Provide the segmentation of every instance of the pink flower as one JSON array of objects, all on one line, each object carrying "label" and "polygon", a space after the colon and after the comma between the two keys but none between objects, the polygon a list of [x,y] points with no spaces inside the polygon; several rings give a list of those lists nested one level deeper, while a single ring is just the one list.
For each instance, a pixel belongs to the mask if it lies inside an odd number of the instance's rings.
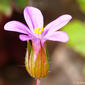
[{"label": "pink flower", "polygon": [[[28,41],[31,40],[32,42],[32,46],[33,52],[30,54],[33,56],[34,60],[32,60],[32,62],[35,61],[33,64],[37,61],[37,62],[41,60],[36,60],[38,56],[39,56],[43,53],[44,53],[43,57],[44,56],[43,62],[44,61],[45,63],[45,48],[44,50],[45,45],[44,44],[46,40],[56,41],[63,42],[67,42],[69,38],[67,34],[65,32],[61,31],[56,31],[58,30],[67,24],[72,18],[70,15],[66,14],[61,16],[50,23],[44,27],[44,23],[43,16],[40,10],[34,7],[31,7],[29,6],[25,8],[24,11],[24,17],[26,22],[28,26],[28,27],[22,23],[18,21],[11,21],[5,24],[4,29],[8,31],[13,31],[21,33],[23,33],[19,35],[20,40],[24,41]],[[31,73],[31,68],[26,68],[29,69],[30,72],[28,73]],[[35,77],[34,74],[30,74],[34,77]],[[37,76],[39,77],[43,74],[39,75]],[[41,73],[43,73],[42,70]],[[39,70],[38,68],[36,69]],[[38,62],[37,65],[38,66]],[[45,76],[44,74],[43,76]],[[44,69],[44,66],[43,67]],[[41,67],[40,68],[41,70]]]},{"label": "pink flower", "polygon": [[29,27],[28,27],[20,22],[18,21],[11,21],[6,24],[5,23],[4,29],[9,31],[13,31],[21,33],[24,33],[19,36],[20,40],[25,41],[32,40],[36,40],[36,39],[40,40],[44,42],[47,40],[58,41],[63,42],[67,42],[69,38],[68,39],[68,35],[64,32],[60,31],[56,31],[58,30],[68,23],[71,19],[72,17],[70,15],[66,14],[61,16],[50,23],[46,26],[44,28],[44,23],[43,16],[40,10],[34,7],[29,7],[29,6],[25,8],[24,11],[24,17],[26,21],[26,22]]}]

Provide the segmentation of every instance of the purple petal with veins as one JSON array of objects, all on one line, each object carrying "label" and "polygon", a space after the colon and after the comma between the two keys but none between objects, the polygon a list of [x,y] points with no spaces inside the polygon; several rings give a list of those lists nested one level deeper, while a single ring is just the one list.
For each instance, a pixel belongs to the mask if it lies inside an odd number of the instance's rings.
[{"label": "purple petal with veins", "polygon": [[33,38],[27,35],[22,35],[24,34],[20,35],[19,34],[19,39],[22,41],[26,41],[34,39]]},{"label": "purple petal with veins", "polygon": [[45,36],[44,39],[47,40],[56,41],[63,42],[67,42],[69,39],[68,35],[64,32],[62,31],[59,31],[55,32],[52,34],[48,36]]},{"label": "purple petal with veins", "polygon": [[7,23],[6,23],[4,27],[4,29],[8,31],[12,31],[21,33],[28,34],[32,34],[27,26],[26,26],[22,23],[18,21],[11,21]]},{"label": "purple petal with veins", "polygon": [[63,15],[58,18],[47,25],[44,29],[44,31],[48,31],[47,34],[48,35],[49,35],[58,30],[67,24],[72,18],[70,15],[66,14],[64,15]]},{"label": "purple petal with veins", "polygon": [[40,10],[34,7],[26,7],[24,10],[24,17],[26,22],[31,30],[33,31],[33,29],[38,28],[39,28],[43,27],[44,21],[43,20],[43,16]]}]

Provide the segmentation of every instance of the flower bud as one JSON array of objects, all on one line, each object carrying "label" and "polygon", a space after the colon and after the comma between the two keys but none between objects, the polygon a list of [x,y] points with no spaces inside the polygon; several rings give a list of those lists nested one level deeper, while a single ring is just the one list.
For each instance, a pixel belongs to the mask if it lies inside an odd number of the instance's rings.
[{"label": "flower bud", "polygon": [[[39,78],[44,77],[47,75],[49,66],[47,57],[46,52],[45,46],[42,46],[40,43],[40,47],[38,51],[36,52],[37,49],[36,50],[35,49],[35,45],[34,47],[33,42],[31,46],[30,42],[28,42],[28,46],[26,55],[25,62],[26,69],[31,76],[35,78]],[[36,49],[37,47],[38,49],[38,46],[36,46]]]}]

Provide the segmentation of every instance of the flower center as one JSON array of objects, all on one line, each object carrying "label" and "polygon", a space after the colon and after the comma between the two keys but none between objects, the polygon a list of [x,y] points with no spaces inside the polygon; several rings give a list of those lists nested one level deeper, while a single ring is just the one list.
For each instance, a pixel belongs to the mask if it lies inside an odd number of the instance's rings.
[{"label": "flower center", "polygon": [[39,28],[35,28],[34,32],[38,34],[41,34],[43,31],[43,27]]}]

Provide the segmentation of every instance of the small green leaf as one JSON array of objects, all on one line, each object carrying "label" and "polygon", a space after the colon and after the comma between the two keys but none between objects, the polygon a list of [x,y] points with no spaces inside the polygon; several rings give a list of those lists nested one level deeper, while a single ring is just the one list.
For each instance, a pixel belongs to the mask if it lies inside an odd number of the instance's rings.
[{"label": "small green leaf", "polygon": [[19,8],[23,9],[24,8],[28,5],[28,0],[16,0],[16,4],[17,4]]},{"label": "small green leaf", "polygon": [[62,30],[68,34],[69,36],[69,40],[67,44],[68,46],[72,48],[76,51],[80,53],[84,56],[85,56],[85,24],[80,21],[76,20],[75,20],[71,22],[61,29]]},{"label": "small green leaf", "polygon": [[85,0],[77,0],[77,2],[80,6],[81,11],[84,13],[85,13]]},{"label": "small green leaf", "polygon": [[83,69],[83,73],[85,76],[85,66]]},{"label": "small green leaf", "polygon": [[0,12],[2,12],[7,15],[9,15],[11,11],[11,0],[0,0]]}]

